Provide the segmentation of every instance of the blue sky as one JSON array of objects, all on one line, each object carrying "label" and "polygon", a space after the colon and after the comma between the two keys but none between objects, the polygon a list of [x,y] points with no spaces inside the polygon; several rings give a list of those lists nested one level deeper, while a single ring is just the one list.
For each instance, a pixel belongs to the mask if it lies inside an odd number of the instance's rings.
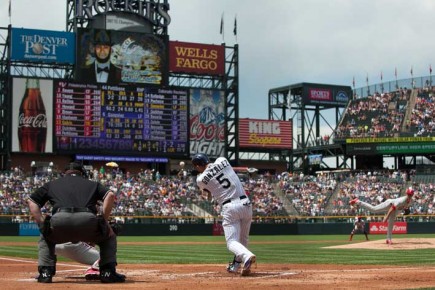
[{"label": "blue sky", "polygon": [[[429,75],[429,65],[435,66],[435,40],[433,33],[435,18],[435,0],[269,0],[170,0],[170,15],[172,20],[168,29],[171,40],[212,44],[219,44],[223,41],[228,45],[233,45],[237,42],[233,32],[234,19],[237,14],[238,32],[237,39],[240,55],[240,117],[268,119],[268,93],[269,89],[302,82],[316,82],[329,84],[350,85],[355,77],[356,87],[364,86],[368,75],[370,84],[379,83],[381,71],[384,81],[395,80],[394,72],[397,67],[398,79],[410,78],[410,70],[412,66],[415,77]],[[12,26],[17,27],[65,31],[66,15],[66,0],[12,0]],[[9,25],[8,8],[8,0],[0,0],[0,27]],[[219,32],[222,13],[224,17],[224,39]]]}]

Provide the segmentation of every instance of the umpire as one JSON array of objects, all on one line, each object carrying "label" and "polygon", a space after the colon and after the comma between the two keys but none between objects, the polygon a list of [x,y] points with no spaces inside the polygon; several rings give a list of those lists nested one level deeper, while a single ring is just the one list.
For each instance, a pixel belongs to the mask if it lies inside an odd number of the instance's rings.
[{"label": "umpire", "polygon": [[[41,234],[38,246],[39,250],[38,267],[39,275],[37,279],[39,283],[51,283],[56,271],[56,264],[55,245],[59,243],[84,241],[95,243],[100,247],[100,280],[104,283],[113,283],[124,282],[126,277],[116,272],[116,266],[117,238],[107,221],[110,215],[114,202],[115,196],[114,192],[99,183],[86,179],[82,176],[84,172],[80,163],[73,162],[69,164],[64,176],[56,180],[47,183],[37,189],[29,196],[28,203],[31,214],[38,224]],[[52,206],[52,215],[44,218],[40,210],[48,201]],[[102,210],[102,215],[97,215],[97,201],[103,201]]]}]

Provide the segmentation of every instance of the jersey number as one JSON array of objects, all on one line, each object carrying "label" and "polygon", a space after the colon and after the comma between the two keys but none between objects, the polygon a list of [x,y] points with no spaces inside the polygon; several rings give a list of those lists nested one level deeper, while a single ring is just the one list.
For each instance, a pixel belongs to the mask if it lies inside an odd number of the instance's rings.
[{"label": "jersey number", "polygon": [[220,185],[221,183],[222,187],[226,189],[230,187],[231,185],[230,181],[226,178],[223,178],[224,176],[223,172],[222,174],[218,175],[216,178],[216,179],[219,183]]}]

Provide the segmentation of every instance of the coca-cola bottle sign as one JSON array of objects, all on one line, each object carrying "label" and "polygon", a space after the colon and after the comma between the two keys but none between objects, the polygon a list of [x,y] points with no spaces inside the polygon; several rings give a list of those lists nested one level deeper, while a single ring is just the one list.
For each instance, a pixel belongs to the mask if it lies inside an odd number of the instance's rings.
[{"label": "coca-cola bottle sign", "polygon": [[47,119],[46,112],[41,93],[38,79],[27,79],[26,84],[26,89],[19,108],[18,125],[18,137],[21,152],[45,152],[47,129]]},{"label": "coca-cola bottle sign", "polygon": [[47,119],[45,114],[39,114],[36,116],[25,116],[22,112],[19,116],[19,120],[18,127],[26,127],[43,128],[47,128]]}]

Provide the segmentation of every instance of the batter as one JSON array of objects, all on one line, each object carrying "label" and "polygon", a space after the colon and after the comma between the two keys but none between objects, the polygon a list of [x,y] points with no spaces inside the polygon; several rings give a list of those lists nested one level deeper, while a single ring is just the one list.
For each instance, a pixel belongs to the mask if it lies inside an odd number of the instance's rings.
[{"label": "batter", "polygon": [[198,153],[192,159],[192,164],[200,173],[197,177],[197,184],[200,189],[208,194],[209,199],[212,198],[221,205],[221,213],[223,220],[223,226],[227,247],[235,255],[232,263],[227,267],[227,271],[231,273],[237,273],[242,264],[241,276],[245,276],[250,274],[252,264],[256,263],[256,256],[247,248],[252,217],[252,206],[237,175],[226,158],[222,157],[217,158],[212,164],[206,154]]}]

